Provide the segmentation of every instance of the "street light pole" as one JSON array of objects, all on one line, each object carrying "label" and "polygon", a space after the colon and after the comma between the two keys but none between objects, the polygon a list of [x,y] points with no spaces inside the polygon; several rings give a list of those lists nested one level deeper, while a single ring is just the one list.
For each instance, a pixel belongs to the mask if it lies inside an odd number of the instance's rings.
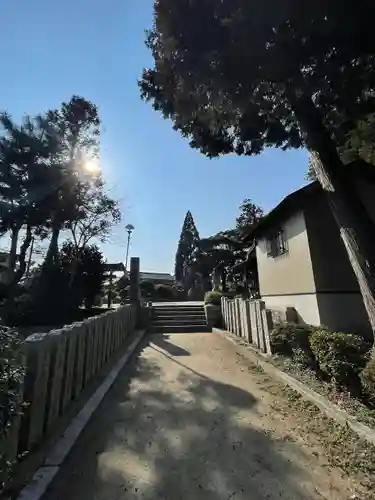
[{"label": "street light pole", "polygon": [[125,226],[125,230],[126,229],[128,234],[127,245],[126,255],[125,264],[125,274],[127,271],[127,266],[128,262],[129,250],[131,235],[135,228],[134,227],[132,224],[129,224]]}]

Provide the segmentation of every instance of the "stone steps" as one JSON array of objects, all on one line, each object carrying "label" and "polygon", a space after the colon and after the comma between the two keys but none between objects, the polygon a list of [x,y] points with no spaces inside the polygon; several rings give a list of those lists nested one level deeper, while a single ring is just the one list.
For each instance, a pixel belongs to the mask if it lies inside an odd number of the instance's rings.
[{"label": "stone steps", "polygon": [[152,321],[150,331],[152,333],[172,333],[195,332],[203,332],[211,330],[207,326],[203,305],[183,303],[179,304],[154,305],[152,312]]}]

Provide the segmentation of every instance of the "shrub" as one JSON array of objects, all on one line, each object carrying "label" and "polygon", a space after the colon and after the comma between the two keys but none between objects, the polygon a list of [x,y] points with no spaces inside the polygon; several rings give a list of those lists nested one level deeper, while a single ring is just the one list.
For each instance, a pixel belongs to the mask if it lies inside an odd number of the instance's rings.
[{"label": "shrub", "polygon": [[[23,369],[21,351],[22,343],[20,338],[15,331],[0,325],[0,443],[6,435],[14,417],[20,412],[20,400],[19,396],[23,375]],[[2,448],[0,451],[0,477],[4,478],[8,473],[10,465],[4,452],[7,451]]]},{"label": "shrub", "polygon": [[361,380],[363,389],[375,404],[375,351],[363,370],[360,375]]},{"label": "shrub", "polygon": [[15,297],[11,302],[5,302],[2,309],[2,317],[5,323],[10,326],[28,326],[33,323],[35,314],[34,315],[35,304],[33,298],[30,294],[26,294]]},{"label": "shrub", "polygon": [[155,286],[155,296],[158,298],[168,300],[172,300],[176,298],[175,290],[172,286],[161,284],[159,284]]},{"label": "shrub", "polygon": [[340,386],[344,386],[353,391],[357,391],[360,386],[359,374],[364,367],[368,356],[369,346],[361,336],[339,332],[329,332],[325,330],[317,330],[311,335],[310,340],[311,347],[320,368],[333,382]]},{"label": "shrub", "polygon": [[213,303],[209,303],[204,305],[207,326],[211,328],[214,327],[221,327],[222,325],[222,317],[221,308],[219,305],[211,304]]},{"label": "shrub", "polygon": [[315,327],[308,325],[301,325],[293,323],[284,323],[275,327],[270,334],[270,339],[271,347],[274,353],[281,354],[292,357],[301,364],[311,367],[316,365],[314,355],[311,349],[309,340],[311,335],[315,330]]},{"label": "shrub", "polygon": [[206,293],[204,297],[204,302],[206,305],[209,304],[220,306],[221,304],[221,297],[224,295],[220,292],[216,291],[210,291]]}]

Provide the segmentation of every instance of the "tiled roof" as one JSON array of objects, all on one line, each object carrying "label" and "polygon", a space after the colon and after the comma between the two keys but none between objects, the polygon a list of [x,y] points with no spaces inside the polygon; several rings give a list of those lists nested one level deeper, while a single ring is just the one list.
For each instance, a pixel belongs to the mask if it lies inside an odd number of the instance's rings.
[{"label": "tiled roof", "polygon": [[174,277],[171,274],[167,273],[146,272],[140,272],[140,278],[145,280],[149,279],[150,280],[157,280],[170,281],[174,281]]}]

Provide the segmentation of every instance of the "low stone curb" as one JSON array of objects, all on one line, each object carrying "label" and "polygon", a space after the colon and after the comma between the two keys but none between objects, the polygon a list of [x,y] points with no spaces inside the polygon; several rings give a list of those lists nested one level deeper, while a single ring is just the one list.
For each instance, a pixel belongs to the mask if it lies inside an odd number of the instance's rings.
[{"label": "low stone curb", "polygon": [[128,361],[145,334],[145,329],[135,333],[135,338],[127,348],[126,352],[112,369],[98,388],[78,414],[74,418],[57,442],[45,460],[43,465],[38,469],[33,478],[20,493],[16,500],[40,500],[53,480],[76,441],[103,399],[113,384],[122,369]]},{"label": "low stone curb", "polygon": [[224,330],[213,328],[213,331],[220,334],[240,348],[244,348],[241,353],[251,361],[259,364],[266,373],[277,378],[295,390],[318,407],[322,412],[342,425],[347,425],[361,438],[374,445],[375,445],[375,431],[364,424],[358,421],[348,413],[313,390],[303,383],[276,367],[267,360],[268,356],[259,352],[253,347],[242,339]]}]

